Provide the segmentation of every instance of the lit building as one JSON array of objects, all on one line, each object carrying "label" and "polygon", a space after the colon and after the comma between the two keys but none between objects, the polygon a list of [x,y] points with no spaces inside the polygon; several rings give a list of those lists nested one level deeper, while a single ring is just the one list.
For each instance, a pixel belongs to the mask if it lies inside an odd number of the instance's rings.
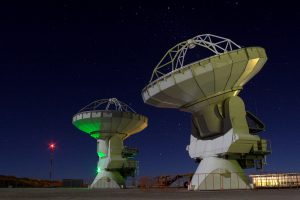
[{"label": "lit building", "polygon": [[254,188],[274,188],[279,187],[277,188],[295,187],[299,187],[300,185],[300,173],[275,173],[273,174],[266,174],[254,175],[250,175],[251,180],[252,178],[252,183]]}]

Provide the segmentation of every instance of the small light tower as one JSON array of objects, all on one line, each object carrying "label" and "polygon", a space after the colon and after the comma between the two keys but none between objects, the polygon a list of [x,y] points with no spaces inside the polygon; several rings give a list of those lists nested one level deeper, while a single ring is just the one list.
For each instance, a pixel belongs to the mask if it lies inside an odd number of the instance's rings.
[{"label": "small light tower", "polygon": [[54,152],[56,148],[56,144],[52,142],[48,145],[48,149],[50,150],[50,167],[49,178],[51,182],[53,178],[53,158]]}]

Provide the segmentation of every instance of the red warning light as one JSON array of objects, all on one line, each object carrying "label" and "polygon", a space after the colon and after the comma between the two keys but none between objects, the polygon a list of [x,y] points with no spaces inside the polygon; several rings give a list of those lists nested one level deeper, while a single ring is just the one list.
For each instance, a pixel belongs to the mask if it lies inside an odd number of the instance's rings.
[{"label": "red warning light", "polygon": [[50,143],[49,145],[49,149],[52,151],[54,151],[55,147],[56,147],[54,143]]}]

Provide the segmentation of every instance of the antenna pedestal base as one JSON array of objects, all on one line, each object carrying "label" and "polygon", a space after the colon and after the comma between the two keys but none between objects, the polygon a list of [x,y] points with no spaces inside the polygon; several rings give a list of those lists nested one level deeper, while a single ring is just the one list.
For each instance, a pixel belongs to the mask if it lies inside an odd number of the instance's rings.
[{"label": "antenna pedestal base", "polygon": [[202,160],[199,165],[195,173],[192,178],[191,182],[188,187],[189,190],[212,190],[233,189],[250,189],[248,182],[248,179],[238,162],[235,160],[227,160],[222,158],[212,157],[207,157]]},{"label": "antenna pedestal base", "polygon": [[103,170],[99,173],[98,174],[91,185],[90,184],[89,188],[120,188],[125,187],[125,181],[124,179],[119,172],[111,172]]},{"label": "antenna pedestal base", "polygon": [[134,176],[137,168],[138,162],[133,159],[138,151],[133,149],[128,148],[123,146],[123,140],[120,136],[120,134],[115,134],[111,137],[106,139],[107,140],[99,139],[97,141],[97,153],[99,157],[97,168],[97,176],[93,182],[90,186],[90,188],[125,188],[125,181],[128,176]]}]

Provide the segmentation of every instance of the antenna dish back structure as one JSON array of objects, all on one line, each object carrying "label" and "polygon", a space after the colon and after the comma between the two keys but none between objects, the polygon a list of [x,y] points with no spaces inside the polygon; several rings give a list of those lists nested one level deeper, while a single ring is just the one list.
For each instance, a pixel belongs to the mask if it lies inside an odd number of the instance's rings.
[{"label": "antenna dish back structure", "polygon": [[[260,47],[250,47],[242,48],[238,45],[229,39],[210,34],[202,34],[176,45],[165,54],[153,71],[149,84],[143,89],[142,94],[144,102],[155,107],[168,108],[175,108],[192,114],[192,131],[189,145],[187,147],[190,157],[200,162],[199,166],[192,179],[188,189],[196,190],[223,189],[237,189],[243,186],[248,187],[248,182],[243,170],[243,168],[249,168],[253,167],[262,168],[265,157],[269,152],[267,148],[267,141],[260,138],[257,133],[264,130],[264,125],[258,118],[249,112],[246,112],[244,102],[238,95],[245,84],[259,72],[267,60],[267,57],[264,49]],[[186,64],[185,59],[187,54],[198,47],[203,47],[213,52],[215,55]],[[222,177],[223,183],[218,185],[217,183],[213,184],[215,174],[238,174],[234,181],[230,176]]]},{"label": "antenna dish back structure", "polygon": [[78,113],[73,116],[73,125],[80,130],[88,134],[97,140],[97,152],[99,159],[97,167],[97,175],[90,187],[93,188],[121,188],[125,187],[125,181],[127,176],[135,176],[138,165],[138,162],[134,158],[138,151],[137,149],[125,147],[122,142],[130,136],[139,132],[146,128],[148,124],[148,120],[145,116],[138,114],[126,104],[114,98],[108,99],[101,99],[93,102],[81,109]]}]

